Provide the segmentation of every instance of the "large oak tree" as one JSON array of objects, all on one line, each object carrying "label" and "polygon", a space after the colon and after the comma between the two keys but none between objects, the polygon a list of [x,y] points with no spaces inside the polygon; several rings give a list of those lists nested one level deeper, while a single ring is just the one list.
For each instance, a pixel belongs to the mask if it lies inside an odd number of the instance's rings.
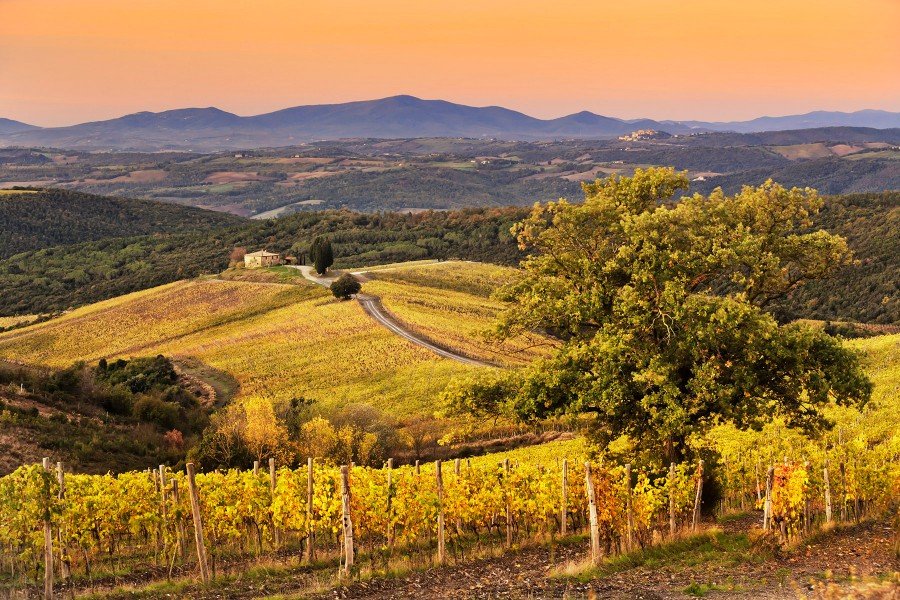
[{"label": "large oak tree", "polygon": [[498,323],[497,335],[503,338],[525,331],[546,331],[564,340],[557,354],[522,371],[491,376],[450,390],[447,394],[453,408],[483,415],[510,414],[525,420],[570,413],[589,416],[590,432],[602,443],[626,435],[640,448],[671,460],[684,456],[687,436],[721,421],[755,429],[778,414],[790,425],[812,433],[828,425],[820,409],[828,403],[863,405],[872,389],[854,353],[826,334],[801,324],[780,324],[768,310],[773,302],[810,280],[827,277],[853,259],[844,239],[823,231],[810,231],[812,217],[823,204],[814,189],[786,189],[772,182],[728,196],[717,190],[707,197],[696,195],[673,200],[674,194],[689,187],[686,174],[662,167],[636,171],[633,177],[612,177],[584,185],[585,202],[577,205],[563,200],[535,206],[529,217],[513,228],[521,248],[531,253],[522,264],[523,277],[498,292],[510,304]]}]

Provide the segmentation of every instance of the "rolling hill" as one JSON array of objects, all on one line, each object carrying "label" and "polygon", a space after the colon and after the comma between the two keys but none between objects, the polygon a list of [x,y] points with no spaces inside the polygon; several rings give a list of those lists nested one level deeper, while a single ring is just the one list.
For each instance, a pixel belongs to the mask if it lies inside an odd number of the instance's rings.
[{"label": "rolling hill", "polygon": [[117,118],[63,127],[35,128],[19,123],[0,124],[0,145],[51,147],[71,149],[156,151],[171,150],[215,151],[291,145],[315,140],[355,138],[412,138],[428,136],[544,140],[576,138],[589,139],[613,138],[640,129],[660,129],[673,134],[703,131],[730,131],[747,132],[829,126],[900,127],[900,114],[868,110],[853,113],[819,112],[793,116],[759,118],[751,121],[722,123],[695,121],[658,121],[650,119],[620,119],[584,111],[553,119],[541,119],[499,106],[475,107],[439,100],[425,100],[406,94],[381,99],[332,104],[298,106],[260,115],[240,116],[212,107],[175,109],[156,113],[141,112]]},{"label": "rolling hill", "polygon": [[56,189],[33,191],[8,190],[0,196],[0,258],[6,258],[18,253],[103,239],[144,235],[161,235],[177,233],[194,233],[238,224],[243,220],[228,214],[146,200],[113,198]]},{"label": "rolling hill", "polygon": [[[81,360],[94,365],[97,361],[166,355],[179,364],[198,364],[233,377],[237,383],[236,401],[264,397],[283,407],[300,397],[314,401],[320,410],[328,411],[361,404],[383,414],[386,420],[408,427],[433,414],[439,394],[450,379],[483,368],[448,360],[404,340],[368,317],[357,302],[339,302],[325,289],[307,281],[298,275],[279,284],[273,281],[235,281],[206,278],[177,282],[92,304],[52,320],[0,334],[0,357],[43,368],[64,369]],[[480,340],[479,332],[488,327],[501,305],[486,297],[492,286],[484,287],[486,279],[495,283],[509,277],[512,270],[490,265],[444,262],[368,274],[366,285],[382,296],[383,306],[408,324],[439,344],[477,358],[520,364],[540,355],[526,339],[495,345]]]},{"label": "rolling hill", "polygon": [[338,266],[361,266],[426,258],[461,258],[515,264],[521,256],[509,233],[509,228],[524,215],[523,209],[503,208],[415,214],[364,214],[347,211],[326,211],[296,214],[276,220],[256,221],[245,220],[238,226],[197,231],[115,237],[25,252],[0,260],[0,316],[20,314],[51,313],[186,278],[219,272],[227,267],[231,251],[237,247],[255,249],[265,246],[270,250],[285,253],[305,250],[316,236],[328,234],[334,245]]}]

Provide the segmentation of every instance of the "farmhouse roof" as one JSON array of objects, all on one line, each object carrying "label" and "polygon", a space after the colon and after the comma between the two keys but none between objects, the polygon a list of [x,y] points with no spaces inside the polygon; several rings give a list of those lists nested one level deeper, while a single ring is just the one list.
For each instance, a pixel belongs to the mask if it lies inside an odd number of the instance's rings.
[{"label": "farmhouse roof", "polygon": [[256,252],[246,254],[245,256],[250,257],[271,257],[280,256],[276,253],[271,253],[265,250],[261,250]]}]

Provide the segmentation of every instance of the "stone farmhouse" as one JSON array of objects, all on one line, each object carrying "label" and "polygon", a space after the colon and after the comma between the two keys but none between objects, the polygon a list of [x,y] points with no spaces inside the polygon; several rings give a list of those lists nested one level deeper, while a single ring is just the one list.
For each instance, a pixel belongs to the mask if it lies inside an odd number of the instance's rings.
[{"label": "stone farmhouse", "polygon": [[281,264],[281,256],[277,253],[271,253],[265,250],[261,250],[259,251],[245,254],[244,259],[245,267],[250,268],[257,268],[273,266]]}]

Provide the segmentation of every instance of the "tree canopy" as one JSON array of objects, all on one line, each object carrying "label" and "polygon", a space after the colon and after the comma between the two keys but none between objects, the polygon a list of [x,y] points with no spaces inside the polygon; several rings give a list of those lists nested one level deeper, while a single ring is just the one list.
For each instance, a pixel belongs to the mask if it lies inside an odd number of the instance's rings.
[{"label": "tree canopy", "polygon": [[352,295],[360,292],[361,288],[360,282],[350,273],[344,273],[330,285],[330,289],[335,297],[341,299],[349,299]]},{"label": "tree canopy", "polygon": [[767,310],[774,302],[811,280],[827,277],[853,260],[844,238],[808,228],[822,203],[814,189],[787,189],[770,181],[728,197],[718,189],[707,197],[698,194],[673,201],[674,193],[688,188],[687,174],[664,168],[637,170],[633,177],[612,177],[584,185],[585,203],[576,205],[563,200],[535,206],[529,216],[513,228],[521,249],[528,251],[521,279],[501,289],[497,296],[511,303],[498,322],[496,335],[503,338],[525,331],[546,331],[565,341],[555,355],[519,372],[493,375],[447,392],[452,408],[484,415],[504,413],[528,420],[569,413],[590,416],[590,432],[603,444],[626,435],[639,447],[674,460],[685,453],[688,435],[716,423],[729,422],[743,428],[757,428],[778,414],[790,425],[812,433],[829,425],[820,408],[829,403],[863,405],[872,389],[854,354],[825,333],[797,324],[782,324]]},{"label": "tree canopy", "polygon": [[324,274],[330,266],[334,264],[333,250],[329,238],[316,237],[313,241],[310,248],[310,256],[313,262],[314,267],[317,273]]}]

